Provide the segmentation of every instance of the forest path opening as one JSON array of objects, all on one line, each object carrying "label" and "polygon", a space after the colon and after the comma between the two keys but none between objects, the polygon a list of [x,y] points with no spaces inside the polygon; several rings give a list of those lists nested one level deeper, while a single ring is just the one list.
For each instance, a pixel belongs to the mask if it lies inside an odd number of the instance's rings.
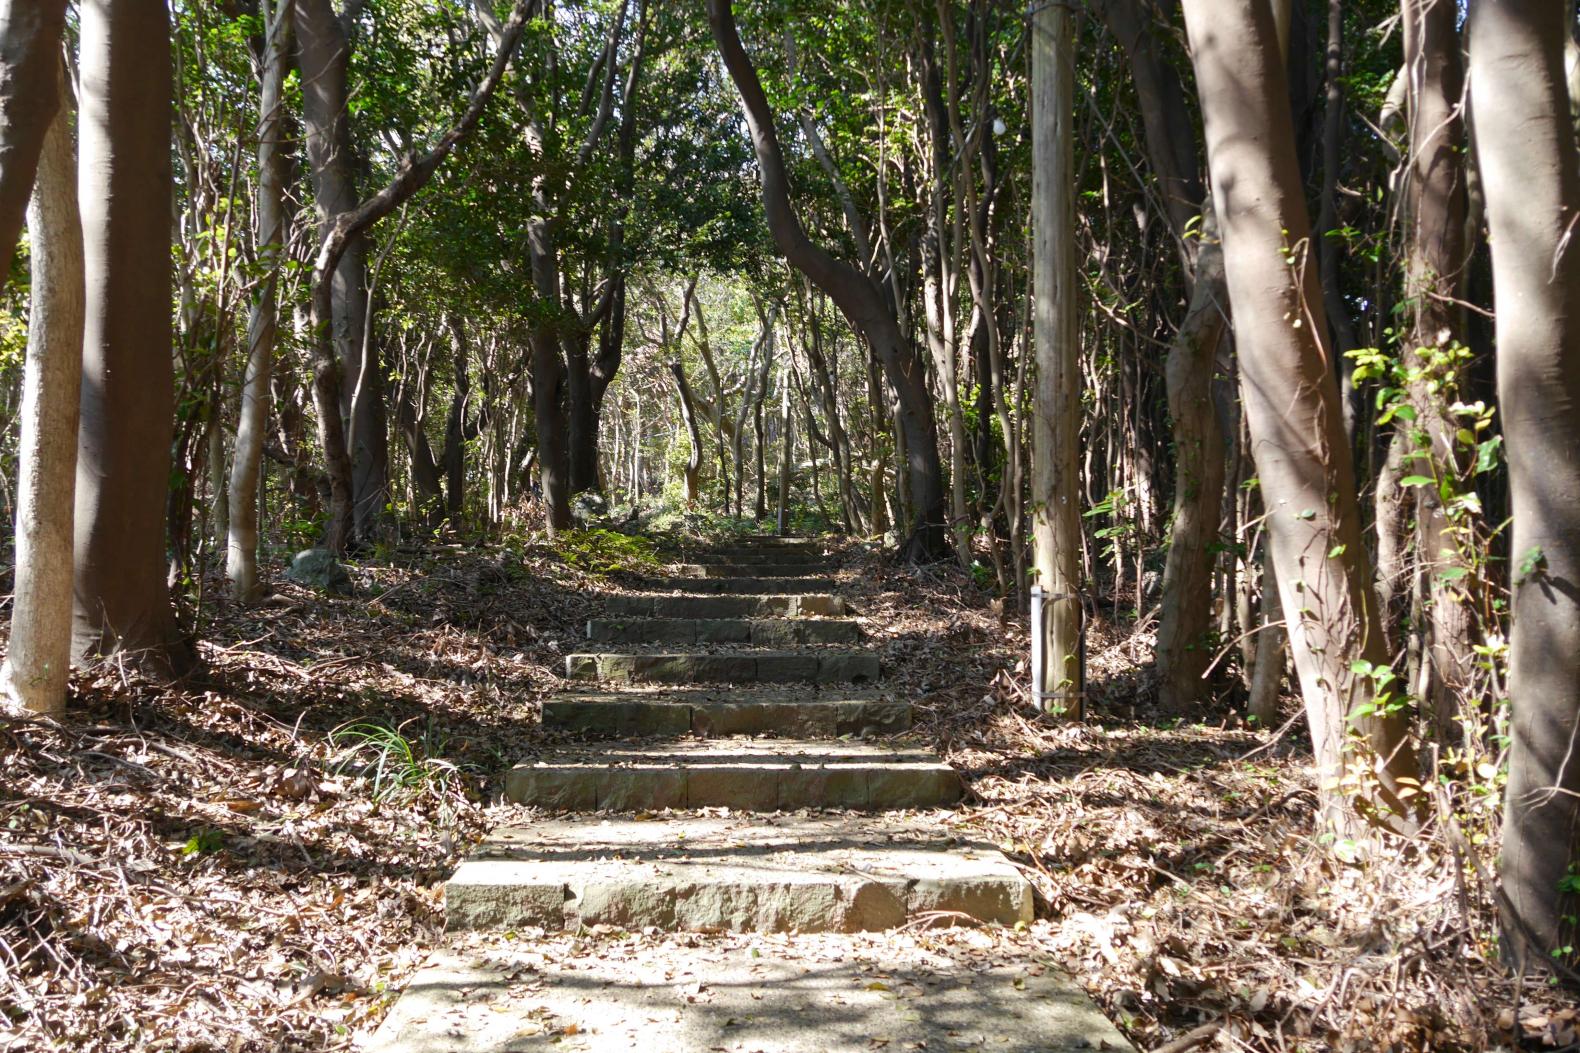
[{"label": "forest path opening", "polygon": [[450,939],[405,989],[371,1046],[387,1053],[538,1049],[854,1051],[877,1048],[1030,1050],[1126,1048],[1128,1043],[1048,955],[1015,935],[1033,919],[1032,888],[1001,851],[951,832],[950,811],[965,791],[959,775],[937,756],[906,741],[911,706],[886,690],[879,656],[860,648],[860,624],[845,607],[826,547],[811,539],[754,538],[687,554],[677,576],[652,580],[643,594],[615,598],[587,634],[602,649],[566,656],[566,676],[589,689],[566,692],[544,704],[544,727],[574,742],[517,763],[504,782],[507,798],[534,810],[525,824],[498,829],[460,866],[444,890]]}]

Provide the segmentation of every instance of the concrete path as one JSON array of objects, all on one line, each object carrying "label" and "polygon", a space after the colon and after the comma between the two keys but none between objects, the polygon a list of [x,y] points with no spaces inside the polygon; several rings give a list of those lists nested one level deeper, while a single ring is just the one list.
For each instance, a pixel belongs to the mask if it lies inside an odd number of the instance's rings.
[{"label": "concrete path", "polygon": [[592,649],[566,657],[566,677],[585,686],[544,703],[544,727],[585,742],[522,759],[505,778],[506,798],[558,816],[494,832],[445,887],[450,944],[413,980],[374,1039],[380,1053],[475,1053],[537,1049],[839,1053],[884,1049],[1028,1051],[1131,1048],[1071,980],[1037,954],[1024,930],[1034,919],[1031,887],[1002,852],[951,832],[949,811],[965,791],[959,776],[937,756],[905,742],[911,708],[883,690],[880,658],[862,648],[859,622],[847,616],[830,560],[817,542],[761,538],[689,554],[678,575],[617,598],[587,628]]},{"label": "concrete path", "polygon": [[925,934],[656,936],[596,932],[511,939],[460,937],[407,987],[371,1046],[373,1053],[525,1053],[557,1051],[664,1053],[1094,1053],[1134,1049],[1030,939],[957,931]]}]

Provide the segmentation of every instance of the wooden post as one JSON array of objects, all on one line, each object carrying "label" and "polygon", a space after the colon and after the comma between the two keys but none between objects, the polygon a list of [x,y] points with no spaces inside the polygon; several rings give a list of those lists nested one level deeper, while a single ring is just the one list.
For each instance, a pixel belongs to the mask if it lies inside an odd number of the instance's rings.
[{"label": "wooden post", "polygon": [[1041,633],[1041,682],[1033,684],[1034,695],[1049,714],[1080,718],[1084,691],[1081,645],[1081,555],[1078,439],[1081,408],[1075,265],[1073,132],[1074,106],[1074,17],[1066,0],[1047,0],[1032,17],[1032,49],[1034,317],[1037,375],[1033,416],[1033,520],[1034,582],[1044,590],[1041,624],[1032,630]]}]

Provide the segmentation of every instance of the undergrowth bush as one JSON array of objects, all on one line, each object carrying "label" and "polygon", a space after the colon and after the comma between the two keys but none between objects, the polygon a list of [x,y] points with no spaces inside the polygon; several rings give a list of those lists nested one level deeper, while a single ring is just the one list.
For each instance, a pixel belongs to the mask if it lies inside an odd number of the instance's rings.
[{"label": "undergrowth bush", "polygon": [[589,573],[602,576],[618,573],[645,573],[658,570],[661,564],[652,540],[644,536],[622,534],[614,530],[596,529],[562,531],[553,541],[554,550],[566,563]]}]

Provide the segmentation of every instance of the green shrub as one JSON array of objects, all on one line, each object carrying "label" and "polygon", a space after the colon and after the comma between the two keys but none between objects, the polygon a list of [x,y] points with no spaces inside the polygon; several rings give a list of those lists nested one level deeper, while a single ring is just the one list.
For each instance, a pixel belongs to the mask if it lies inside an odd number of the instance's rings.
[{"label": "green shrub", "polygon": [[553,542],[556,552],[568,564],[589,573],[601,576],[618,573],[645,573],[658,570],[661,564],[656,554],[654,542],[647,537],[628,535],[605,529],[563,530]]}]

